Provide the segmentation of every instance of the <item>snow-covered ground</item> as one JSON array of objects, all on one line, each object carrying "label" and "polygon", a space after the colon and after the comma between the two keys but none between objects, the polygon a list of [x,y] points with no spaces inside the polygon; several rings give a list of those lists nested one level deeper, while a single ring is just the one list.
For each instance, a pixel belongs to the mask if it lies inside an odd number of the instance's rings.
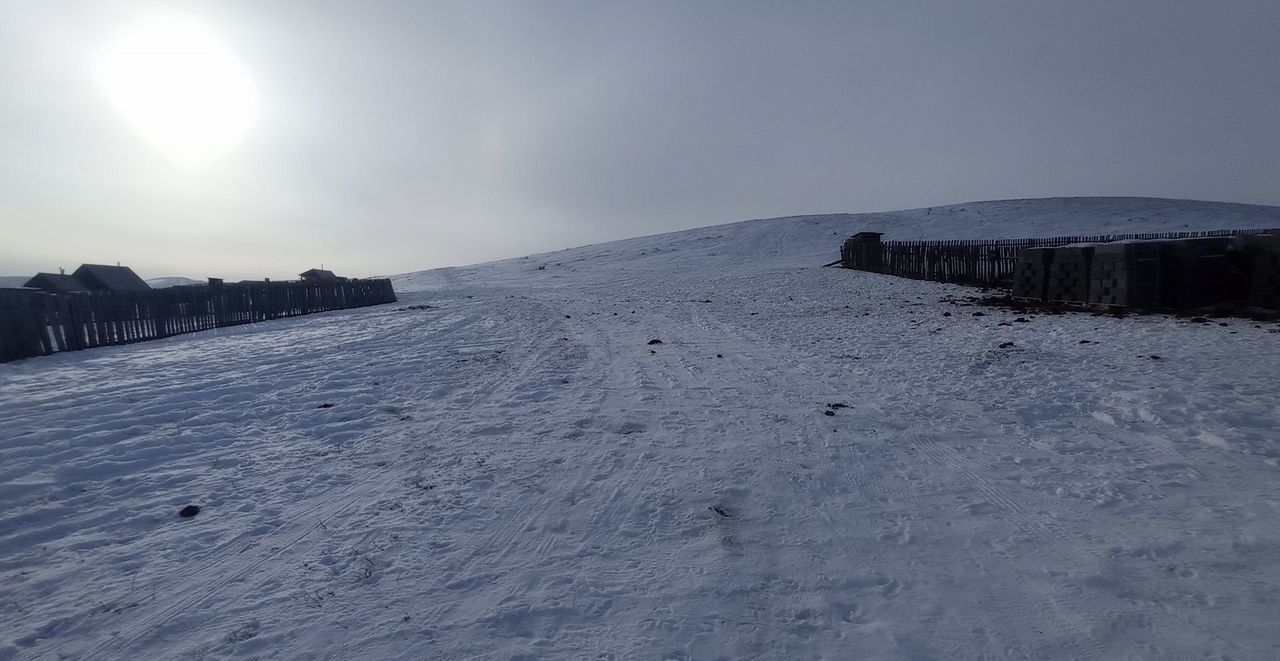
[{"label": "snow-covered ground", "polygon": [[[0,659],[336,658],[465,659],[1272,659],[1280,657],[1280,387],[1280,326],[1232,319],[1205,324],[1165,317],[1028,316],[949,302],[974,292],[964,288],[819,267],[853,231],[880,229],[889,240],[1280,226],[1280,209],[1151,200],[1047,200],[986,203],[896,213],[755,221],[396,277],[402,302],[0,365]],[[190,503],[203,509],[189,520],[176,513]]]}]

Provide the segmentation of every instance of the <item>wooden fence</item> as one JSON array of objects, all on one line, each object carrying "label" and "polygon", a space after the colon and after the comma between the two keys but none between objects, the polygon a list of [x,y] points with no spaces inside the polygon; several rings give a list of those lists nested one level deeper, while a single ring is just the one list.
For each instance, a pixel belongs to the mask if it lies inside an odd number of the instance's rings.
[{"label": "wooden fence", "polygon": [[47,354],[157,339],[179,334],[333,310],[389,303],[397,301],[390,279],[371,279],[330,282],[306,281],[184,286],[138,292],[102,292],[58,294],[26,289],[0,289],[0,362]]},{"label": "wooden fence", "polygon": [[911,278],[980,286],[1007,287],[1011,284],[1019,253],[1025,248],[1061,246],[1078,243],[1106,243],[1127,240],[1146,240],[1175,239],[1261,234],[1276,230],[1226,230],[1056,237],[1024,239],[979,240],[905,241],[878,242],[874,236],[870,242],[859,243],[851,238],[841,248],[841,267],[871,271]]}]

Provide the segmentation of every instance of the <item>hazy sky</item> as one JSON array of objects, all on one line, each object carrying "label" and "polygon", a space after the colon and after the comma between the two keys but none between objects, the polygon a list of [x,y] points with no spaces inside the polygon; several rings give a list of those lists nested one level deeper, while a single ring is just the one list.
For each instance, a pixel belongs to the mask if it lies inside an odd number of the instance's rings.
[{"label": "hazy sky", "polygon": [[344,275],[372,275],[467,263],[592,242],[750,218],[806,213],[875,211],[997,198],[1072,195],[1137,195],[1280,204],[1280,3],[1276,0],[885,0],[874,2],[364,2],[297,0],[150,2],[0,0],[0,274],[21,274],[90,262],[129,263],[145,277],[168,275],[283,278],[322,263]]}]

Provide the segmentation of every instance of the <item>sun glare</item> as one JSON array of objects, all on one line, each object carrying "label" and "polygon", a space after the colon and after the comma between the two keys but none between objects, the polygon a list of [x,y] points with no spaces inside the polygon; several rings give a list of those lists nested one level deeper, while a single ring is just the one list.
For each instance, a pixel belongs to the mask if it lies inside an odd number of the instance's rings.
[{"label": "sun glare", "polygon": [[257,113],[257,99],[248,73],[231,51],[207,26],[186,17],[166,16],[141,23],[123,32],[100,55],[95,64],[97,80],[111,103],[127,123],[146,140],[175,159],[187,163],[203,162],[222,154],[240,142],[251,127]]}]

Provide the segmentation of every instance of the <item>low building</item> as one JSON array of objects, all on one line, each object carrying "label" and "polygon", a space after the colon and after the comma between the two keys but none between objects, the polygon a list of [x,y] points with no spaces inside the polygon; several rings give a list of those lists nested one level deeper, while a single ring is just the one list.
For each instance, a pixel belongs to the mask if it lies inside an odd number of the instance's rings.
[{"label": "low building", "polygon": [[141,278],[128,267],[90,264],[83,264],[71,275],[88,289],[94,291],[129,292],[150,291],[151,287]]},{"label": "low building", "polygon": [[301,278],[305,281],[338,282],[347,280],[346,278],[335,275],[331,270],[319,269],[313,268],[299,274]]},{"label": "low building", "polygon": [[51,273],[39,273],[27,281],[23,286],[29,288],[34,288],[53,293],[66,294],[91,291],[87,287],[73,276],[62,273],[55,274]]}]

